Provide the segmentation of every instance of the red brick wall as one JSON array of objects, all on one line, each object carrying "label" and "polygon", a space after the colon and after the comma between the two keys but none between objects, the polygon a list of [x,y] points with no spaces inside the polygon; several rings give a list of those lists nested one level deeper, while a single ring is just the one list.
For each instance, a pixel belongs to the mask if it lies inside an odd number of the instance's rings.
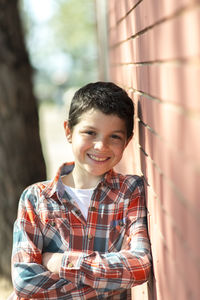
[{"label": "red brick wall", "polygon": [[200,236],[199,232],[200,222],[200,153],[200,1],[182,0],[107,0],[110,71],[110,79],[126,89],[134,101],[136,110],[134,139],[127,149],[124,158],[118,168],[121,172],[138,173],[144,175],[148,184],[147,191],[147,200],[149,231],[151,241],[154,266],[154,274],[150,283],[133,289],[133,299],[138,300],[156,299],[161,300],[200,300]]}]

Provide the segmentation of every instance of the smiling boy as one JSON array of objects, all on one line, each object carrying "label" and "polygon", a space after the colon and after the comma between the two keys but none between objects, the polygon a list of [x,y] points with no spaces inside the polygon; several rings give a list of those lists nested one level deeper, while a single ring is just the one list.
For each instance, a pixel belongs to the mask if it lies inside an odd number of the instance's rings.
[{"label": "smiling boy", "polygon": [[[69,142],[72,143],[72,148],[75,159],[75,166],[71,174],[65,176],[63,180],[65,184],[72,184],[78,188],[87,188],[94,187],[100,180],[103,174],[104,174],[115,166],[120,160],[128,141],[126,134],[126,129],[125,122],[116,115],[106,115],[99,110],[93,109],[83,113],[78,124],[71,130],[68,126],[67,120],[64,124],[66,135]],[[74,179],[75,183],[71,183]]]},{"label": "smiling boy", "polygon": [[131,293],[130,288],[146,281],[149,275],[151,264],[150,248],[146,224],[146,215],[143,182],[141,177],[134,175],[123,175],[116,173],[113,169],[122,157],[124,150],[132,137],[134,108],[131,100],[123,89],[110,82],[95,82],[87,85],[77,91],[72,100],[68,120],[64,122],[64,128],[67,139],[71,143],[75,162],[63,164],[53,181],[34,184],[23,192],[19,203],[18,216],[14,226],[14,235],[12,265],[12,275],[16,296],[26,299],[131,299]]}]

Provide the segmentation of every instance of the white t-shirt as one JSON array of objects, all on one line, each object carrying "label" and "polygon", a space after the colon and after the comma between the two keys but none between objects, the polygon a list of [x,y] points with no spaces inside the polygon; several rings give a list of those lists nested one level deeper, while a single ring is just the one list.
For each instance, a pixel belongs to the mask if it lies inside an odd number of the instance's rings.
[{"label": "white t-shirt", "polygon": [[85,219],[87,220],[88,211],[89,205],[90,207],[90,202],[94,189],[95,188],[87,189],[79,189],[70,187],[65,185],[65,188],[67,192],[72,198],[76,203],[81,211]]}]

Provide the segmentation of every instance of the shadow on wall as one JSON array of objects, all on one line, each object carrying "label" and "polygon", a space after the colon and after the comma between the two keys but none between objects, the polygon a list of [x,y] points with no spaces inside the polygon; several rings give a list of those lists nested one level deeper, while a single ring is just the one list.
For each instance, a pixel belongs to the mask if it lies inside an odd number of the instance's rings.
[{"label": "shadow on wall", "polygon": [[[148,158],[148,154],[145,151],[146,147],[145,128],[144,130],[145,124],[141,121],[143,120],[142,113],[142,108],[141,103],[138,99],[137,105],[137,109],[138,123],[138,139],[139,143],[140,159],[140,165],[145,183],[146,204],[148,213],[147,217],[148,223],[148,231],[151,238],[151,234],[150,229],[152,225],[150,222],[150,216],[149,207],[150,199],[148,199],[147,194],[148,196],[148,192],[147,190],[149,185],[148,182],[148,176],[146,159]],[[152,272],[150,278],[148,282],[148,299],[151,300],[157,300],[156,286],[155,284],[154,265],[152,268]],[[151,247],[152,245],[152,240],[151,242]],[[153,257],[153,252],[152,255]]]},{"label": "shadow on wall", "polygon": [[[163,102],[158,102],[153,99],[144,99],[141,97],[138,103],[139,131],[140,156],[141,168],[147,183],[147,205],[149,213],[149,228],[152,246],[152,250],[154,261],[154,270],[155,278],[154,282],[159,288],[158,296],[166,299],[170,299],[171,295],[175,295],[179,298],[181,293],[189,298],[193,296],[193,292],[187,279],[189,275],[198,286],[198,270],[196,266],[198,259],[198,211],[194,208],[198,206],[197,198],[199,186],[197,182],[198,172],[195,168],[194,162],[197,161],[199,154],[197,150],[199,141],[195,137],[199,125],[198,120],[189,117],[179,109],[173,106],[169,106]],[[180,90],[180,96],[183,92],[181,82],[176,86],[177,92]],[[166,288],[166,273],[168,277],[168,288]],[[183,271],[187,268],[187,272]],[[182,263],[184,260],[184,267]]]},{"label": "shadow on wall", "polygon": [[[170,278],[168,280],[170,283],[170,291],[165,291],[165,295],[166,299],[170,299],[170,294],[175,287],[174,283],[177,279],[176,278],[175,273],[171,267],[171,262],[168,251],[168,246],[175,253],[173,237],[169,227],[167,216],[162,202],[164,198],[163,177],[163,173],[152,159],[157,150],[153,142],[153,140],[148,134],[149,129],[143,121],[142,110],[140,100],[138,104],[139,130],[140,159],[141,163],[141,167],[146,185],[146,195],[148,215],[148,226],[151,243],[153,260],[153,270],[152,275],[148,283],[148,300],[156,300],[158,295],[161,296],[157,299],[161,299],[162,291],[165,290],[166,278],[166,274],[170,274]],[[151,148],[150,155],[149,152],[150,147]],[[164,159],[164,152],[163,154],[163,161]],[[157,292],[159,287],[159,293]]]}]

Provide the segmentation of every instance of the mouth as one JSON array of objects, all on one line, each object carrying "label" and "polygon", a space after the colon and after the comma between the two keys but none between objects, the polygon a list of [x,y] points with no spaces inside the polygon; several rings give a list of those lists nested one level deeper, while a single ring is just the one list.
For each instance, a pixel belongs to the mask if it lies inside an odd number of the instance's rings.
[{"label": "mouth", "polygon": [[93,161],[100,162],[104,162],[110,159],[110,157],[100,157],[95,155],[89,154],[88,153],[89,158],[93,160]]}]

